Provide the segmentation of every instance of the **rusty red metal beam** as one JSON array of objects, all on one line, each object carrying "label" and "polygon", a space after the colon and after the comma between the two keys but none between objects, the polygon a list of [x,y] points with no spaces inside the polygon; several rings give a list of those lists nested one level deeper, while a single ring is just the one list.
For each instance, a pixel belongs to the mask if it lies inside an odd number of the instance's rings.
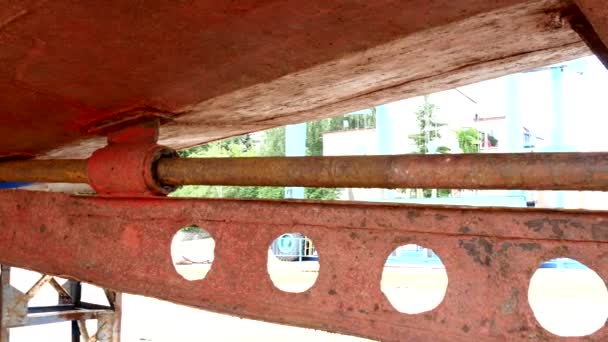
[{"label": "rusty red metal beam", "polygon": [[0,101],[3,109],[0,130],[0,157],[41,155],[79,158],[103,146],[103,140],[93,138],[101,131],[148,114],[168,120],[161,134],[163,144],[177,148],[283,125],[328,117],[406,98],[426,94],[587,55],[588,50],[575,33],[559,19],[562,12],[574,4],[574,0],[419,0],[329,1],[323,0],[293,1],[261,0],[239,1],[195,0],[177,3],[164,0],[148,0],[141,6],[130,1],[96,2],[94,6],[83,2],[22,0],[0,7],[0,45],[4,47],[0,69]]},{"label": "rusty red metal beam", "polygon": [[[576,2],[581,11],[584,15],[586,19],[592,26],[591,30],[603,43],[604,47],[608,45],[608,7],[606,2],[602,0],[576,0]],[[604,62],[606,62],[606,55],[598,56]],[[592,48],[594,44],[589,44],[589,41],[586,41]],[[583,34],[583,39],[587,40]],[[584,31],[588,31],[587,27]]]},{"label": "rusty red metal beam", "polygon": [[[144,295],[227,314],[390,341],[454,341],[557,340],[537,323],[525,298],[530,277],[540,263],[555,257],[573,257],[593,269],[606,281],[608,276],[608,212],[531,209],[505,209],[357,203],[214,200],[159,198],[102,198],[19,191],[2,191],[0,198],[0,263],[23,267],[48,274],[69,276],[119,291]],[[417,316],[397,313],[380,290],[381,273],[386,258],[394,248],[407,243],[415,243],[431,248],[442,258],[450,279],[444,302],[434,310]],[[310,290],[299,294],[283,292],[275,288],[265,271],[269,244],[280,234],[293,231],[302,232],[314,240],[320,256],[320,273],[316,283]],[[210,232],[216,242],[215,260],[207,277],[200,281],[187,281],[175,272],[170,253],[171,239],[178,229],[195,223]],[[608,329],[580,339],[586,341],[607,341]]]},{"label": "rusty red metal beam", "polygon": [[[504,189],[565,190],[608,190],[608,153],[520,153],[515,154],[394,155],[390,156],[290,157],[230,158],[163,158],[150,166],[149,174],[155,176],[158,183],[168,185],[200,184],[205,185],[278,186],[389,188]],[[150,147],[131,144],[124,145],[121,151],[115,151],[117,143],[109,153],[107,158],[119,158],[115,166],[107,160],[95,161],[94,168],[88,160],[36,160],[0,162],[0,181],[14,181],[91,183],[91,170],[96,171],[96,179],[116,180],[119,189],[130,183],[123,178],[129,167],[141,164]],[[99,169],[104,167],[102,174],[98,175]],[[136,146],[143,152],[137,154]],[[134,168],[132,172],[143,172]]]},{"label": "rusty red metal beam", "polygon": [[[580,7],[571,7],[563,13],[564,18],[570,23],[570,27],[577,33],[595,55],[603,64],[608,69],[608,47],[591,23],[590,23],[588,18],[582,13]],[[608,9],[606,9],[605,1],[585,0],[579,0],[580,3],[586,5],[584,8],[587,13],[590,14],[595,23],[596,26],[603,31],[605,41],[608,41],[608,21],[604,18],[608,13]],[[595,9],[588,7],[590,5],[595,2]],[[604,15],[596,13],[598,11],[604,11]],[[603,6],[600,10],[599,6]]]}]

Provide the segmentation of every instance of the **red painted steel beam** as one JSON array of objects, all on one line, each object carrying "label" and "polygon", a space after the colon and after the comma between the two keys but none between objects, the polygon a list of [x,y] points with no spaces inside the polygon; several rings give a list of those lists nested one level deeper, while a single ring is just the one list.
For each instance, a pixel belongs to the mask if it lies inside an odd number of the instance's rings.
[{"label": "red painted steel beam", "polygon": [[598,37],[602,40],[604,45],[608,47],[608,3],[603,0],[575,0],[578,6],[587,19],[591,24],[594,30]]},{"label": "red painted steel beam", "polygon": [[0,128],[0,157],[37,156],[84,157],[103,145],[103,140],[95,138],[99,132],[139,117],[145,112],[168,121],[161,135],[163,143],[177,148],[283,125],[333,116],[409,97],[426,94],[587,55],[588,51],[577,35],[559,19],[561,12],[573,5],[574,0],[376,0],[372,1],[324,0],[291,1],[263,0],[232,1],[202,0],[179,1],[149,0],[142,2],[119,0],[89,2],[68,0],[12,0],[0,5],[0,44],[3,48],[0,70],[0,96],[2,124]]},{"label": "red painted steel beam", "polygon": [[[571,8],[564,12],[564,18],[570,23],[570,27],[577,33],[606,68],[608,68],[608,4],[603,0],[578,0],[580,8],[576,7]],[[581,11],[581,8],[585,13],[584,15]]]},{"label": "red painted steel beam", "polygon": [[[573,257],[592,268],[606,281],[608,277],[608,212],[531,209],[511,209],[326,202],[217,200],[157,198],[101,198],[4,190],[0,195],[0,263],[28,268],[47,274],[68,276],[122,292],[134,293],[233,315],[390,341],[471,341],[558,340],[538,325],[527,302],[527,292],[530,276],[541,263],[555,257]],[[396,246],[415,243],[434,249],[444,263],[450,280],[445,299],[435,310],[418,315],[397,313],[380,290],[381,273],[387,256]],[[302,232],[313,239],[320,255],[320,272],[316,284],[309,290],[300,294],[282,292],[274,287],[266,272],[268,245],[280,234],[294,231]],[[210,232],[216,242],[215,260],[206,279],[188,282],[175,272],[170,253],[170,244],[177,229],[194,223]],[[603,328],[582,341],[607,341],[608,329]]]}]

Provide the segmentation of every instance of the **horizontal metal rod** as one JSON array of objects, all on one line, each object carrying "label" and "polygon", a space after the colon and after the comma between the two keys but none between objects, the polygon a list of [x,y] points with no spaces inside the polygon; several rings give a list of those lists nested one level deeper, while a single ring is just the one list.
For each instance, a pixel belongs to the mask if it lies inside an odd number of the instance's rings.
[{"label": "horizontal metal rod", "polygon": [[518,154],[470,154],[416,155],[305,157],[234,158],[176,159],[160,160],[157,167],[158,180],[162,183],[172,185],[196,184],[215,185],[331,187],[340,188],[354,187],[365,188],[434,188],[457,189],[525,189],[548,190],[608,190],[608,153],[522,153]]},{"label": "horizontal metal rod", "polygon": [[88,183],[87,170],[87,159],[60,159],[58,160],[24,160],[6,161],[0,163],[0,182],[28,182],[51,183]]},{"label": "horizontal metal rod", "polygon": [[[534,190],[589,190],[608,191],[608,153],[529,153],[507,154],[464,154],[309,157],[198,158],[169,158],[158,161],[155,172],[160,183],[168,185],[222,185],[245,186],[290,186],[348,188],[434,188],[457,189],[511,189]],[[29,160],[0,163],[0,182],[17,181],[87,183],[86,160]]]}]

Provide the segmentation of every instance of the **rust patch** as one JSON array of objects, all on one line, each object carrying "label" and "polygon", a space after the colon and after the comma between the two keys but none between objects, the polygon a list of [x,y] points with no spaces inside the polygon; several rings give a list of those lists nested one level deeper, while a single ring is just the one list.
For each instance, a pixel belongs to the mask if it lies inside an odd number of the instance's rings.
[{"label": "rust patch", "polygon": [[507,252],[512,246],[512,243],[510,242],[505,242],[504,244],[503,242],[498,252],[499,254],[503,254]]},{"label": "rust patch", "polygon": [[520,243],[516,245],[523,250],[524,250],[528,251],[537,250],[541,248],[540,244],[536,243]]},{"label": "rust patch", "polygon": [[393,240],[393,242],[400,245],[404,245],[409,244],[413,241],[412,238],[413,237],[403,236],[398,236],[400,237],[395,237]]},{"label": "rust patch", "polygon": [[542,218],[528,221],[525,223],[528,227],[530,229],[535,232],[544,232],[549,227],[554,236],[558,239],[562,239],[565,233],[565,229],[570,228],[574,228],[581,229],[580,223],[573,221],[558,219],[552,219]]},{"label": "rust patch", "polygon": [[472,257],[474,261],[484,266],[491,266],[492,257],[493,249],[493,245],[488,239],[481,237],[483,238],[476,238],[468,241],[460,240],[460,247],[466,250],[468,255]]},{"label": "rust patch", "polygon": [[411,210],[407,212],[408,221],[413,222],[421,215],[420,212],[413,210]]},{"label": "rust patch", "polygon": [[510,315],[514,313],[517,309],[519,301],[519,291],[517,288],[513,288],[511,294],[511,295],[501,306],[501,313],[504,315]]},{"label": "rust patch", "polygon": [[435,218],[437,221],[441,221],[447,219],[448,217],[447,215],[439,214],[435,214]]},{"label": "rust patch", "polygon": [[537,220],[533,220],[526,222],[527,227],[535,232],[540,232],[544,227],[545,220],[543,219],[535,219]]},{"label": "rust patch", "polygon": [[458,229],[459,233],[465,234],[469,234],[472,230],[467,226],[464,226]]},{"label": "rust patch", "polygon": [[608,241],[608,222],[603,222],[596,224],[592,225],[592,235],[594,240],[601,241]]}]

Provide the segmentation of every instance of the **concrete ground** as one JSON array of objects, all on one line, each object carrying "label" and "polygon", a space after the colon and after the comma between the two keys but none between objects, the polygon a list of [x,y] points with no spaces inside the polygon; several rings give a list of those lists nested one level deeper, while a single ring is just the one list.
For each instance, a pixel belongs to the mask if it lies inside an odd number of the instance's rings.
[{"label": "concrete ground", "polygon": [[[207,312],[149,298],[126,294],[123,297],[123,316],[122,341],[128,342],[145,341],[162,342],[187,341],[312,341],[366,341],[359,338],[238,318]],[[608,315],[608,294],[606,286],[599,276],[590,270],[573,270],[541,269],[533,276],[529,294],[531,305],[538,319],[545,328],[560,335],[582,335],[590,333],[605,325]],[[441,302],[448,280],[443,269],[400,267],[386,267],[382,282],[382,288],[398,311],[412,313],[430,310]],[[280,289],[297,292],[302,291],[312,285],[318,273],[318,263],[313,261],[303,262],[281,262],[269,254],[269,271],[271,279]],[[179,273],[193,279],[202,277],[209,268],[209,264],[197,263],[213,257],[212,245],[208,239],[202,242],[188,242],[177,246],[173,253],[174,261],[183,264],[176,266]],[[70,341],[69,323],[11,329],[11,342],[48,341]],[[14,285],[23,291],[37,279],[37,273],[14,269],[12,275]],[[31,304],[36,305],[49,305],[56,303],[56,295],[51,287],[46,285]],[[102,303],[103,294],[100,289],[86,285],[83,290],[83,300]],[[184,257],[196,264],[184,262]],[[92,332],[95,323],[89,322]],[[194,248],[193,244],[201,244]]]}]

